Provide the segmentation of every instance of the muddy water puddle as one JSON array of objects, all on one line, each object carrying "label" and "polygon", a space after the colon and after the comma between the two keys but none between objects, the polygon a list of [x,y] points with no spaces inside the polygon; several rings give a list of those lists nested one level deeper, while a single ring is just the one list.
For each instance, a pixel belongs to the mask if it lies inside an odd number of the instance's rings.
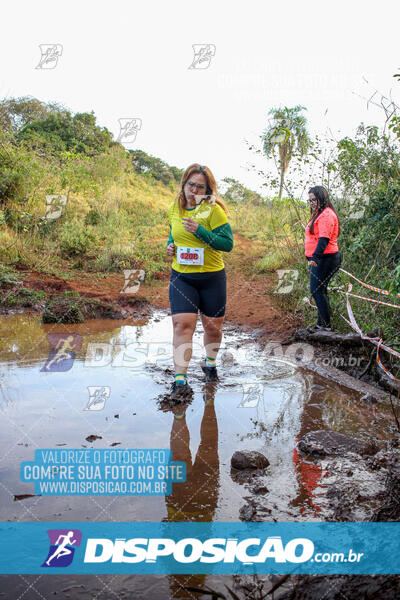
[{"label": "muddy water puddle", "polygon": [[[226,324],[218,365],[219,381],[216,387],[205,384],[199,362],[204,358],[201,323],[195,331],[193,354],[188,373],[188,380],[194,391],[193,401],[185,409],[163,410],[158,400],[168,390],[173,379],[173,365],[171,352],[172,322],[166,313],[157,310],[146,324],[98,320],[76,325],[42,325],[37,316],[26,313],[0,317],[0,386],[1,427],[0,450],[0,509],[2,521],[237,521],[248,513],[242,511],[255,496],[260,500],[255,521],[324,520],[327,513],[326,482],[331,480],[328,461],[306,459],[296,451],[297,440],[309,431],[329,429],[364,439],[390,437],[388,424],[392,421],[389,406],[361,402],[358,394],[325,379],[288,360],[277,360],[261,349],[251,335]],[[42,448],[171,448],[173,460],[186,460],[188,481],[174,485],[170,496],[99,496],[95,497],[41,496],[23,497],[33,493],[33,484],[20,482],[19,467],[21,461],[33,460],[35,449]],[[101,582],[112,581],[112,589],[121,597],[154,598],[179,597],[177,579],[152,576],[102,576]],[[257,450],[266,455],[271,464],[265,472],[254,478],[241,478],[231,472],[230,457],[237,450]],[[108,597],[98,577],[73,577],[80,597],[87,598],[96,589],[99,598]],[[38,588],[47,599],[46,591],[67,588],[67,579],[55,576],[51,584],[42,577]],[[73,590],[64,592],[64,597],[76,597]],[[24,584],[15,575],[16,590]]]}]

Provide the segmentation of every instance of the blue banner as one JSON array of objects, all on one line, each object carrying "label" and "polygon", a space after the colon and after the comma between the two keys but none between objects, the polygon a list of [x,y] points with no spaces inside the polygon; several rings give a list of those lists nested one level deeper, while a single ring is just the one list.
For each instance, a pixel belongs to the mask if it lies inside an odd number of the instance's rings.
[{"label": "blue banner", "polygon": [[276,523],[187,523],[77,522],[10,523],[4,521],[0,526],[0,574],[48,574],[52,573],[89,574],[121,573],[142,574],[184,574],[188,573],[217,574],[245,573],[250,574],[399,574],[400,524],[396,522],[378,523],[298,523],[294,522]]},{"label": "blue banner", "polygon": [[103,495],[169,495],[172,491],[172,483],[186,481],[186,463],[182,461],[172,461],[170,449],[36,449],[35,454],[35,461],[21,461],[20,472],[21,481],[34,483],[34,491],[36,495],[88,495],[92,496]]}]

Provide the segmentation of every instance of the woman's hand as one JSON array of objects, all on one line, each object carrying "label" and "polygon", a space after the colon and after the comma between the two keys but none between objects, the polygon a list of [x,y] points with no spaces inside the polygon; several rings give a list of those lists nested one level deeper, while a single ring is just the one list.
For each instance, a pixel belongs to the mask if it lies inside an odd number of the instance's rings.
[{"label": "woman's hand", "polygon": [[316,262],[314,261],[309,261],[309,266],[314,266],[314,267],[318,266]]},{"label": "woman's hand", "polygon": [[194,234],[197,230],[199,225],[197,222],[190,218],[183,218],[183,226],[185,229],[187,231]]},{"label": "woman's hand", "polygon": [[175,247],[174,243],[169,243],[167,247],[166,252],[168,256],[173,256],[175,252]]}]

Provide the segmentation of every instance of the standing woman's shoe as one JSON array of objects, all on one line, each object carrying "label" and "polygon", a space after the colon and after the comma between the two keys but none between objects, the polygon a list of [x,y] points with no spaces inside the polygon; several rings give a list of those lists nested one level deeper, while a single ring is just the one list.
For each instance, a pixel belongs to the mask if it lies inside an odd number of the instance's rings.
[{"label": "standing woman's shoe", "polygon": [[307,328],[307,331],[313,333],[317,331],[332,331],[331,327],[326,326],[322,326],[317,324],[313,326]]}]

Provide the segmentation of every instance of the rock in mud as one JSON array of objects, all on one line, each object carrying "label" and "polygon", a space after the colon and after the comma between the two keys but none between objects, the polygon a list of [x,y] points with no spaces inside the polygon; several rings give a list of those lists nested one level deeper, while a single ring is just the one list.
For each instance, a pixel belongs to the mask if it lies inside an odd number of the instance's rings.
[{"label": "rock in mud", "polygon": [[257,478],[265,476],[265,468],[259,469],[249,469],[239,470],[232,467],[231,470],[231,477],[233,481],[241,485],[253,485]]},{"label": "rock in mud", "polygon": [[372,394],[368,393],[365,393],[359,400],[368,403],[372,403],[376,404],[378,401]]},{"label": "rock in mud", "polygon": [[230,352],[224,351],[220,356],[221,365],[222,367],[227,369],[231,368],[234,364],[234,358],[232,353]]},{"label": "rock in mud", "polygon": [[310,432],[303,436],[298,443],[298,449],[303,453],[314,456],[339,456],[350,453],[355,453],[364,456],[370,456],[376,453],[379,449],[373,440],[366,442],[362,440],[355,438],[333,431],[318,430]]},{"label": "rock in mud", "polygon": [[356,520],[352,509],[354,506],[354,500],[346,494],[346,489],[339,485],[338,486],[332,485],[327,490],[326,496],[329,502],[330,507],[332,510],[332,515],[326,520],[337,522],[350,522]]},{"label": "rock in mud", "polygon": [[102,436],[94,435],[96,434],[91,434],[84,439],[89,442],[93,442],[97,439],[102,439]]},{"label": "rock in mud", "polygon": [[239,512],[239,516],[242,521],[253,521],[257,511],[256,511],[255,507],[251,504],[247,504],[240,508]]},{"label": "rock in mud", "polygon": [[387,465],[388,471],[385,486],[385,499],[382,505],[374,511],[371,521],[400,521],[400,459],[398,451],[392,455],[394,456],[388,458]]},{"label": "rock in mud", "polygon": [[232,468],[240,470],[251,469],[263,469],[269,466],[270,462],[264,455],[257,451],[236,451],[232,456],[231,460],[231,464]]},{"label": "rock in mud", "polygon": [[258,495],[261,494],[265,494],[269,492],[268,488],[264,485],[260,484],[256,484],[255,486],[251,488],[251,490],[254,494]]}]

